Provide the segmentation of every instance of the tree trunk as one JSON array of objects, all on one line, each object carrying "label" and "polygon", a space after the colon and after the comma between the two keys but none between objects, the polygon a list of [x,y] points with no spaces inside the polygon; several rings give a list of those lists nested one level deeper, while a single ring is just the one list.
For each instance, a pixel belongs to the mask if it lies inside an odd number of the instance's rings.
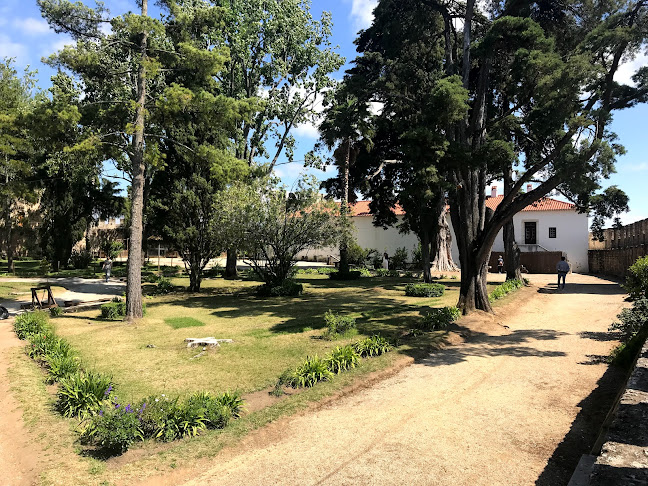
[{"label": "tree trunk", "polygon": [[[5,237],[7,260],[7,265],[8,273],[14,273],[13,247],[12,242],[13,235],[12,234],[12,211],[13,201],[9,198],[5,214]],[[5,176],[5,183],[8,185],[9,182],[8,167]]]},{"label": "tree trunk", "polygon": [[[131,161],[132,161],[131,214],[130,243],[128,261],[126,303],[126,320],[131,321],[142,317],[142,297],[141,278],[142,256],[144,190],[145,163],[144,158],[144,138],[146,87],[146,76],[145,63],[147,52],[147,31],[141,34],[139,45],[142,58],[139,63],[137,81],[137,99],[135,123],[135,129],[133,137]],[[147,16],[147,0],[142,0],[141,16]]]},{"label": "tree trunk", "polygon": [[348,250],[348,242],[349,236],[348,232],[349,228],[348,222],[349,206],[349,171],[351,144],[351,140],[347,138],[346,143],[347,147],[344,166],[342,172],[343,191],[341,205],[341,212],[342,222],[344,226],[343,231],[343,235],[340,242],[340,258],[339,269],[340,273],[349,273]]},{"label": "tree trunk", "polygon": [[452,237],[447,220],[447,206],[444,191],[441,190],[436,210],[437,218],[435,236],[434,242],[432,242],[435,253],[434,258],[431,264],[431,271],[442,272],[458,271],[458,267],[453,260],[451,250]]},{"label": "tree trunk", "polygon": [[424,282],[428,283],[432,282],[430,262],[430,243],[429,232],[427,228],[423,228],[421,231],[421,252],[423,272],[423,278]]},{"label": "tree trunk", "polygon": [[202,277],[202,273],[200,269],[190,265],[189,271],[190,281],[189,292],[200,292],[201,286]]},{"label": "tree trunk", "polygon": [[237,268],[237,249],[228,249],[227,252],[225,272],[225,279],[234,279],[238,277]]},{"label": "tree trunk", "polygon": [[461,270],[461,286],[458,307],[462,309],[464,314],[476,309],[482,310],[488,312],[492,312],[492,308],[489,299],[486,285],[488,270],[488,258],[484,261],[475,254],[470,254],[462,261]]}]

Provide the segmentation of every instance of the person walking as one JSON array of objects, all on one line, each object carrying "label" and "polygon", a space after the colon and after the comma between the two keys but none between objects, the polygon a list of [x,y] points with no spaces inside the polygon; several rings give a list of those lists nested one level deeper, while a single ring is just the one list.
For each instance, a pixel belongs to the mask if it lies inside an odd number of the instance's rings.
[{"label": "person walking", "polygon": [[105,273],[105,282],[108,282],[111,275],[112,265],[113,264],[111,259],[108,255],[106,259],[104,262],[102,267]]},{"label": "person walking", "polygon": [[556,268],[558,276],[558,289],[562,288],[561,287],[561,278],[562,280],[562,287],[564,290],[565,284],[566,275],[570,270],[570,265],[566,260],[564,256],[562,256],[560,261],[557,263]]},{"label": "person walking", "polygon": [[388,270],[389,268],[389,258],[388,253],[385,252],[383,256],[382,267],[384,269]]},{"label": "person walking", "polygon": [[503,257],[501,254],[498,259],[497,266],[498,264],[498,273],[503,273],[504,269],[504,262]]}]

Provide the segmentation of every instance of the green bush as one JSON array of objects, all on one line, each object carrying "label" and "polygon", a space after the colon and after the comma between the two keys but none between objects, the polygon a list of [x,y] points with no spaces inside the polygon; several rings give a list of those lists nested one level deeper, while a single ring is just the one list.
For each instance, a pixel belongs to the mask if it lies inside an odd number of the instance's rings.
[{"label": "green bush", "polygon": [[422,252],[422,246],[420,242],[419,242],[417,246],[412,251],[412,264],[414,268],[421,269],[423,265]]},{"label": "green bush", "polygon": [[354,270],[346,272],[335,271],[328,274],[330,279],[335,280],[356,280],[361,278],[362,274],[361,270]]},{"label": "green bush", "polygon": [[620,331],[623,336],[623,341],[627,341],[639,333],[648,323],[648,298],[640,298],[633,302],[633,307],[623,309],[620,314],[616,315],[619,321],[614,323],[610,326],[610,330]]},{"label": "green bush", "polygon": [[506,281],[502,284],[496,287],[489,295],[489,301],[493,302],[502,298],[508,294],[524,286],[524,282],[519,279],[512,279]]},{"label": "green bush", "polygon": [[216,265],[212,267],[203,271],[203,277],[208,278],[213,278],[220,277],[224,275],[224,269],[220,265]]},{"label": "green bush", "polygon": [[360,272],[360,276],[363,277],[373,277],[373,275],[369,269],[364,267],[363,267],[358,270]]},{"label": "green bush", "polygon": [[105,400],[109,398],[112,390],[111,378],[105,375],[99,373],[78,371],[60,380],[57,396],[58,398],[56,406],[58,410],[66,417],[74,417],[84,418],[97,414],[101,409]]},{"label": "green bush", "polygon": [[406,285],[405,293],[407,296],[418,297],[439,297],[443,295],[445,290],[445,286],[441,284],[433,283],[410,283]]},{"label": "green bush", "polygon": [[352,346],[346,346],[342,347],[336,347],[329,356],[325,358],[328,368],[332,372],[338,374],[349,369],[354,368],[359,364],[360,356]]},{"label": "green bush", "polygon": [[159,281],[161,277],[160,277],[154,273],[148,273],[145,275],[143,271],[142,276],[142,280],[147,283],[151,283],[155,284]]},{"label": "green bush", "polygon": [[44,360],[48,369],[48,382],[53,383],[61,380],[74,373],[78,372],[80,368],[79,359],[71,353],[64,355],[45,355]]},{"label": "green bush", "polygon": [[374,271],[378,277],[399,277],[400,275],[398,271],[394,270],[390,270],[382,268],[378,268]]},{"label": "green bush", "polygon": [[439,330],[447,328],[450,324],[458,319],[461,314],[459,308],[452,306],[447,306],[442,308],[434,308],[423,317],[419,324],[418,328],[425,330]]},{"label": "green bush", "polygon": [[265,297],[290,296],[297,296],[303,293],[303,285],[294,281],[294,280],[289,279],[284,281],[281,285],[273,285],[265,284],[257,288],[257,295]]},{"label": "green bush", "polygon": [[401,247],[396,249],[395,253],[392,256],[389,261],[391,269],[396,270],[401,269],[405,269],[406,264],[408,259],[408,252],[405,247]]},{"label": "green bush", "polygon": [[333,377],[333,373],[329,370],[327,362],[315,356],[316,357],[307,357],[305,361],[299,366],[296,369],[293,373],[289,384],[294,388],[301,387],[311,387],[320,381],[327,381]]},{"label": "green bush", "polygon": [[334,339],[342,335],[348,335],[348,333],[356,328],[356,323],[355,318],[348,316],[344,316],[331,312],[329,309],[324,316],[326,328],[324,336],[329,339]]},{"label": "green bush", "polygon": [[114,302],[115,301],[101,305],[101,318],[106,319],[114,320],[121,319],[125,316],[126,312],[126,301]]},{"label": "green bush", "polygon": [[100,449],[113,454],[121,454],[127,451],[134,442],[138,440],[143,440],[140,416],[142,410],[135,410],[129,405],[123,406],[117,403],[115,403],[103,409],[96,415],[91,418],[89,425],[85,428],[81,434],[81,442],[84,444],[90,444],[97,445]]},{"label": "green bush", "polygon": [[391,344],[384,338],[378,335],[374,335],[364,339],[354,344],[355,351],[362,357],[369,357],[378,356],[391,350],[392,348]]},{"label": "green bush", "polygon": [[51,307],[49,310],[51,318],[52,317],[59,317],[63,315],[63,308],[57,306],[55,307]]},{"label": "green bush", "polygon": [[157,286],[155,290],[156,294],[168,294],[175,291],[175,287],[168,278],[160,278],[157,283]]},{"label": "green bush", "polygon": [[628,268],[628,273],[624,287],[633,299],[638,299],[642,297],[648,298],[648,255],[638,259],[633,265]]},{"label": "green bush", "polygon": [[89,266],[92,261],[92,256],[90,252],[86,251],[81,251],[81,252],[74,250],[71,255],[69,260],[69,264],[75,269],[85,269]]},{"label": "green bush", "polygon": [[50,329],[43,332],[34,334],[29,336],[30,345],[27,348],[27,353],[32,359],[39,360],[43,360],[48,356],[71,356],[71,348],[69,343],[63,339],[57,337]]},{"label": "green bush", "polygon": [[244,410],[244,400],[238,392],[223,392],[222,394],[216,397],[217,402],[228,409],[230,410],[231,416],[235,418],[239,418]]},{"label": "green bush", "polygon": [[180,267],[174,266],[162,266],[161,269],[162,275],[165,277],[175,277],[179,275],[180,273]]},{"label": "green bush", "polygon": [[232,406],[224,404],[220,397],[214,397],[208,392],[199,392],[190,396],[187,401],[189,407],[197,407],[201,409],[205,420],[206,427],[212,429],[220,429],[225,427],[233,416]]},{"label": "green bush", "polygon": [[14,330],[16,333],[18,338],[22,340],[27,339],[29,335],[36,333],[44,332],[48,327],[48,318],[45,312],[39,311],[29,312],[21,314],[14,319]]}]

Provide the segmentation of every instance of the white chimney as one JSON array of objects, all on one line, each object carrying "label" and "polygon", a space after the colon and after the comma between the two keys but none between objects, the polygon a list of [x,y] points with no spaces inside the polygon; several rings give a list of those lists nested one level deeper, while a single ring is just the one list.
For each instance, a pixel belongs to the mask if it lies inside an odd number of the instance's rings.
[{"label": "white chimney", "polygon": [[494,198],[497,196],[497,186],[495,185],[493,185],[491,189],[491,197]]},{"label": "white chimney", "polygon": [[527,191],[526,191],[527,193],[532,191],[532,184],[527,184]]}]

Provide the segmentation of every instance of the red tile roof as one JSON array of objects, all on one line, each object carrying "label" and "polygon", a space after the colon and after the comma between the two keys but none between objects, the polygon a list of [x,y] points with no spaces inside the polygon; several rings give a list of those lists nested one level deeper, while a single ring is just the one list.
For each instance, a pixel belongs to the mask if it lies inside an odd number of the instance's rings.
[{"label": "red tile roof", "polygon": [[[544,197],[539,200],[527,206],[523,211],[552,211],[575,210],[575,205],[570,203],[565,202],[550,198]],[[369,205],[370,201],[358,201],[350,205],[352,216],[371,216]],[[491,209],[495,210],[505,196],[499,195],[495,197],[487,197],[486,202],[486,206]],[[397,216],[405,215],[401,205],[396,205],[394,211]]]}]

